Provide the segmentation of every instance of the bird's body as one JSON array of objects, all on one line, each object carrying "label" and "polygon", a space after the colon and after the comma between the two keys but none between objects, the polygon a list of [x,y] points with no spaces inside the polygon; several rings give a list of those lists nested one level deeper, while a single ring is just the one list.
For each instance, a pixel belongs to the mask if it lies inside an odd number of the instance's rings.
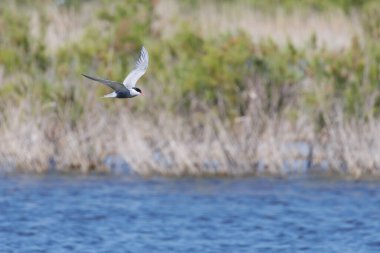
[{"label": "bird's body", "polygon": [[82,75],[90,79],[101,83],[113,89],[113,92],[104,96],[104,97],[109,98],[132,98],[143,94],[140,88],[135,87],[136,83],[142,75],[146,72],[148,65],[149,60],[149,56],[147,50],[143,47],[142,47],[140,56],[136,63],[135,67],[128,75],[122,83],[105,79],[93,77],[83,74]]},{"label": "bird's body", "polygon": [[106,98],[131,98],[139,95],[138,93],[134,94],[131,93],[134,91],[128,91],[124,92],[113,92],[103,96]]}]

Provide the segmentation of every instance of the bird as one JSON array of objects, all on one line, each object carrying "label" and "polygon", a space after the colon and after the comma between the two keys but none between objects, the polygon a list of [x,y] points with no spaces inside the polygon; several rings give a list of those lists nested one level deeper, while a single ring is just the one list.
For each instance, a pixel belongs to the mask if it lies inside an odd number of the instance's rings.
[{"label": "bird", "polygon": [[136,61],[134,69],[129,73],[122,83],[121,82],[113,81],[96,77],[88,76],[90,75],[82,74],[82,75],[87,78],[101,83],[109,87],[114,90],[113,92],[105,95],[102,97],[109,98],[132,98],[140,95],[144,95],[141,89],[136,86],[137,81],[144,75],[148,67],[149,60],[149,56],[147,51],[143,45],[141,50],[139,59]]}]

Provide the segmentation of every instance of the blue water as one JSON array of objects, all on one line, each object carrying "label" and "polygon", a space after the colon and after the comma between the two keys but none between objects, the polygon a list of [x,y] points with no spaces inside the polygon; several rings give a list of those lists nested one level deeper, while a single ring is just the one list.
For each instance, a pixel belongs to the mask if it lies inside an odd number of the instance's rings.
[{"label": "blue water", "polygon": [[380,183],[307,179],[146,179],[127,177],[103,176],[32,176],[8,176],[0,179],[0,252],[214,252],[380,252]]}]

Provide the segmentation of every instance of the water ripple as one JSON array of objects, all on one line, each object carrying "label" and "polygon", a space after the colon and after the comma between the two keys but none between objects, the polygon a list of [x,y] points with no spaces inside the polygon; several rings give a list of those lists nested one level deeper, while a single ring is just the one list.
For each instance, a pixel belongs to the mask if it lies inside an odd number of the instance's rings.
[{"label": "water ripple", "polygon": [[380,183],[372,182],[318,181],[314,180],[230,179],[134,179],[106,177],[66,177],[62,176],[24,177],[0,178],[0,252],[380,252],[380,243],[378,235],[380,228]]}]

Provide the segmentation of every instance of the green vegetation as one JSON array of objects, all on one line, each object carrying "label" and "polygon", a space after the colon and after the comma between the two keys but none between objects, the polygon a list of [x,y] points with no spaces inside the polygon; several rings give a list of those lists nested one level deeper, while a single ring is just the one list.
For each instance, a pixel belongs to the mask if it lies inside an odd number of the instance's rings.
[{"label": "green vegetation", "polygon": [[[28,94],[32,88],[38,90],[36,97],[49,102],[57,100],[55,88],[49,86],[62,85],[68,74],[79,80],[79,72],[91,72],[106,75],[110,78],[121,80],[132,66],[139,47],[144,43],[150,50],[152,62],[149,71],[149,84],[159,83],[171,99],[171,110],[188,111],[194,97],[211,107],[219,105],[218,109],[222,115],[244,116],[247,105],[242,96],[249,88],[247,84],[249,79],[260,81],[265,90],[262,96],[267,100],[265,108],[269,113],[279,113],[289,106],[296,111],[306,107],[309,111],[329,112],[337,100],[343,106],[347,116],[362,117],[373,117],[378,116],[380,101],[377,91],[379,86],[379,72],[380,46],[377,42],[380,24],[380,7],[372,2],[363,8],[363,27],[368,38],[361,44],[354,36],[351,48],[336,52],[316,47],[310,37],[310,43],[303,48],[297,48],[291,43],[281,48],[273,39],[254,44],[243,31],[236,34],[222,34],[216,38],[205,38],[184,24],[181,30],[168,39],[162,39],[151,31],[153,19],[154,1],[121,1],[108,8],[101,2],[97,3],[101,6],[95,14],[98,23],[90,24],[84,28],[84,35],[74,42],[66,44],[55,52],[47,53],[44,39],[45,33],[41,32],[38,38],[30,36],[29,22],[31,13],[24,9],[25,15],[13,15],[11,10],[2,7],[0,64],[5,68],[7,77],[25,74],[34,80],[38,76],[43,80],[21,91],[15,87],[14,92]],[[367,1],[350,1],[305,1],[311,6],[328,3],[344,8],[348,6],[363,6]],[[306,79],[312,79],[313,89],[302,88],[301,83]],[[38,12],[43,23],[47,14],[37,8],[32,11]],[[1,93],[10,93],[9,84],[5,83]],[[294,4],[294,1],[281,1],[285,6]],[[367,103],[368,96],[374,96],[372,105]],[[54,72],[54,79],[47,80],[50,72]],[[74,11],[80,16],[82,8]],[[303,101],[294,104],[295,99]],[[253,5],[259,3],[252,0]],[[42,29],[48,24],[42,24]]]},{"label": "green vegetation", "polygon": [[[159,110],[168,111],[173,115],[180,115],[200,124],[205,123],[210,113],[217,115],[226,128],[238,118],[256,115],[252,108],[252,94],[256,93],[258,102],[255,109],[269,121],[281,120],[293,123],[305,118],[313,127],[315,134],[323,133],[330,127],[337,112],[342,112],[343,122],[369,122],[378,121],[380,114],[380,7],[379,1],[351,0],[319,1],[315,0],[303,1],[287,0],[258,1],[254,0],[224,1],[214,1],[213,5],[228,4],[232,5],[247,4],[264,12],[279,9],[312,13],[322,16],[326,13],[343,11],[348,18],[354,16],[359,20],[362,33],[353,35],[348,48],[330,49],[323,45],[318,45],[318,34],[309,37],[309,41],[300,47],[290,40],[284,45],[271,38],[254,41],[244,29],[221,33],[216,36],[206,36],[197,30],[197,25],[179,20],[177,24],[180,28],[168,36],[164,36],[161,30],[154,27],[161,21],[156,12],[160,1],[142,0],[115,1],[111,4],[107,1],[61,1],[62,5],[57,5],[57,1],[40,1],[23,5],[17,2],[7,1],[0,2],[0,87],[0,111],[2,120],[8,118],[13,108],[24,108],[28,102],[28,109],[20,109],[20,125],[28,115],[52,117],[68,123],[75,130],[96,105],[100,111],[120,113],[120,106],[127,104],[131,113],[148,115],[159,121]],[[106,92],[104,86],[92,86],[81,77],[80,73],[87,73],[121,81],[133,66],[141,45],[146,45],[150,54],[150,64],[147,74],[139,83],[141,88],[149,93],[149,98],[122,102],[98,101],[97,97]],[[189,0],[182,3],[183,8],[190,12],[201,8],[203,1]],[[61,31],[75,36],[58,36]]]}]

